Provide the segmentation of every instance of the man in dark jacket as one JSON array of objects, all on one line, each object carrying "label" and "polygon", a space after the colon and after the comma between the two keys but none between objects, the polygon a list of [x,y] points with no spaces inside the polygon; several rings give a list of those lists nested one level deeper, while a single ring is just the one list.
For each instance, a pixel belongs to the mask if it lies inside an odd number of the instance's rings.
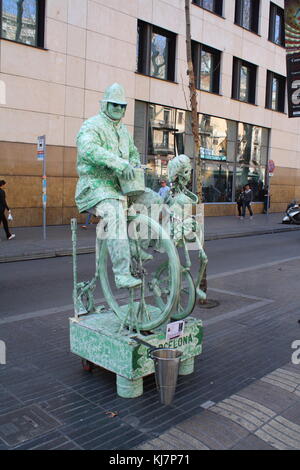
[{"label": "man in dark jacket", "polygon": [[238,216],[241,217],[242,215],[243,199],[243,195],[244,187],[238,187],[236,193],[236,200],[238,212]]},{"label": "man in dark jacket", "polygon": [[3,223],[3,227],[6,233],[7,239],[9,240],[14,239],[15,235],[9,232],[7,220],[5,214],[5,210],[8,210],[10,214],[10,210],[6,202],[6,198],[4,189],[2,188],[4,187],[6,183],[4,180],[0,180],[0,224]]},{"label": "man in dark jacket", "polygon": [[242,200],[243,204],[242,215],[241,219],[244,219],[246,211],[246,207],[247,207],[250,214],[250,219],[252,219],[253,215],[252,208],[251,210],[251,205],[253,198],[253,193],[251,189],[250,188],[249,184],[246,184],[244,188],[244,190],[242,194]]}]

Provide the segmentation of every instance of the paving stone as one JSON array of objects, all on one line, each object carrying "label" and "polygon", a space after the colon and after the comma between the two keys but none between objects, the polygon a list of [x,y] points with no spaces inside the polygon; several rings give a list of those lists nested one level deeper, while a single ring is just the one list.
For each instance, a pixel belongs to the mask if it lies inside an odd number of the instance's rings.
[{"label": "paving stone", "polygon": [[97,436],[101,429],[101,434],[105,434],[111,431],[117,432],[119,422],[116,418],[110,419],[102,412],[97,413],[92,416],[87,417],[86,419],[75,422],[62,427],[60,430],[63,434],[67,436],[72,440],[78,443],[77,439],[82,441],[80,442],[86,442],[93,437]]},{"label": "paving stone", "polygon": [[40,403],[40,406],[47,411],[51,412],[58,411],[66,411],[80,406],[88,402],[83,397],[75,392],[72,391],[68,393],[63,393],[59,396]]},{"label": "paving stone", "polygon": [[239,391],[239,395],[249,399],[262,405],[272,409],[275,412],[279,414],[288,408],[293,405],[298,401],[296,396],[289,392],[270,384],[260,381],[258,381]]},{"label": "paving stone", "polygon": [[[153,375],[144,379],[144,395],[131,401],[120,398],[116,395],[115,375],[102,369],[95,369],[91,375],[82,370],[79,358],[69,353],[67,315],[61,314],[38,319],[17,322],[24,334],[19,331],[20,351],[14,350],[13,361],[6,369],[0,367],[0,381],[5,384],[0,389],[0,405],[6,400],[13,407],[24,402],[37,403],[46,411],[61,421],[58,434],[52,434],[43,442],[34,441],[36,446],[43,445],[51,447],[50,436],[56,446],[60,435],[65,439],[57,447],[112,448],[130,449],[137,446],[148,445],[143,441],[159,439],[158,434],[164,434],[166,445],[172,445],[172,434],[176,428],[188,446],[192,442],[214,449],[228,448],[248,440],[249,432],[231,419],[202,408],[205,401],[224,402],[220,408],[252,424],[257,431],[262,431],[269,440],[270,432],[262,427],[275,417],[271,413],[281,413],[283,418],[292,421],[297,418],[297,389],[294,394],[263,381],[239,391],[244,387],[279,368],[275,376],[289,386],[296,384],[295,368],[285,366],[291,355],[291,343],[295,338],[295,319],[299,317],[298,310],[286,312],[281,305],[273,304],[251,312],[205,327],[204,352],[196,361],[195,372],[189,376],[179,378],[174,402],[169,408],[159,404]],[[234,290],[245,289],[238,275],[227,277],[221,288],[231,288],[233,279],[239,279]],[[11,341],[14,337],[15,323],[4,325],[7,338]],[[103,413],[110,410],[118,410],[119,416],[110,420]],[[190,419],[196,423],[194,427],[190,423],[185,432],[181,427]],[[239,308],[247,304],[244,297],[236,300]],[[286,426],[276,419],[275,432],[283,433],[278,425]],[[251,442],[261,443],[260,436],[252,436]],[[40,348],[41,337],[45,342],[45,350]],[[174,435],[174,441],[178,447],[179,435]],[[273,437],[281,445],[286,446],[278,437]],[[55,344],[56,333],[59,333],[59,343]],[[291,435],[287,434],[287,438],[296,439]],[[291,426],[289,432],[296,431]],[[1,403],[1,391],[4,398]]]},{"label": "paving stone", "polygon": [[61,441],[65,441],[65,440],[60,432],[56,431],[52,431],[36,438],[28,441],[20,445],[14,447],[14,449],[19,450],[30,450],[34,448],[42,448],[44,445],[47,446],[49,442],[52,442],[56,440],[56,439],[60,439]]},{"label": "paving stone", "polygon": [[232,414],[237,418],[241,418],[246,421],[251,423],[255,426],[259,427],[263,425],[267,421],[271,418],[267,415],[262,413],[256,410],[254,406],[250,406],[242,403],[231,396],[230,398],[224,400],[210,409],[214,412],[224,411],[224,410]]},{"label": "paving stone", "polygon": [[135,450],[149,450],[151,451],[156,450],[156,449],[155,445],[152,444],[153,441],[148,441],[150,442],[145,442],[141,444],[134,448],[132,449]]},{"label": "paving stone", "polygon": [[169,431],[165,433],[161,436],[164,440],[174,445],[174,449],[189,450],[208,450],[209,448],[201,442],[193,437],[189,434],[184,434],[179,428],[175,427]]},{"label": "paving stone", "polygon": [[73,426],[73,429],[66,429],[64,432],[77,444],[85,448],[91,442],[101,437],[102,441],[108,442],[109,438],[114,438],[119,437],[120,443],[125,441],[122,437],[124,429],[131,429],[122,423],[118,418],[114,418],[110,419],[107,417],[99,420],[95,420],[91,417],[90,423],[94,423],[86,429],[83,422],[78,422],[76,426]]},{"label": "paving stone", "polygon": [[291,438],[287,433],[277,429],[277,426],[274,426],[274,421],[269,424],[265,425],[259,430],[255,434],[278,449],[281,450],[298,450],[300,446],[300,440]]},{"label": "paving stone", "polygon": [[133,437],[123,442],[119,443],[118,442],[117,450],[123,450],[134,449],[138,446],[145,441],[145,435],[141,434],[138,434]]},{"label": "paving stone", "polygon": [[239,425],[225,417],[217,415],[209,410],[205,410],[201,414],[191,418],[177,425],[177,428],[190,435],[208,447],[215,450],[222,449],[226,449],[235,444],[243,437],[247,436],[248,432]]},{"label": "paving stone", "polygon": [[3,389],[5,388],[0,388],[0,413],[2,414],[22,406],[22,402],[19,400],[7,390]]},{"label": "paving stone", "polygon": [[99,413],[99,408],[95,405],[91,403],[87,402],[80,406],[75,406],[74,408],[68,409],[53,410],[51,413],[54,416],[64,425],[65,424],[79,423],[90,417],[92,417]]},{"label": "paving stone", "polygon": [[291,450],[291,448],[287,445],[285,444],[281,441],[277,439],[273,436],[266,432],[262,429],[256,431],[256,436],[270,445],[275,448],[279,450]]},{"label": "paving stone", "polygon": [[248,436],[240,441],[230,449],[233,450],[274,450],[274,447],[267,443],[263,440],[254,435],[250,434]]},{"label": "paving stone", "polygon": [[224,409],[224,406],[221,401],[220,403],[221,404],[216,406],[211,409],[212,412],[227,418],[232,421],[238,424],[247,430],[251,432],[254,432],[261,424],[262,423],[256,420],[255,421],[247,416],[247,419],[239,414],[235,412],[231,411],[233,410]]},{"label": "paving stone", "polygon": [[281,416],[289,420],[298,425],[300,425],[300,399],[292,405],[287,409],[281,413]]},{"label": "paving stone", "polygon": [[32,405],[3,414],[0,417],[0,437],[5,444],[9,446],[16,446],[21,444],[26,441],[29,441],[36,437],[60,426],[60,422],[56,420],[36,405]]},{"label": "paving stone", "polygon": [[279,416],[278,417],[268,423],[270,427],[274,428],[278,432],[282,433],[286,438],[289,438],[294,441],[296,446],[295,448],[300,448],[300,426],[297,427],[295,424]]},{"label": "paving stone", "polygon": [[74,443],[70,441],[67,441],[58,446],[53,448],[52,450],[81,450],[81,448],[77,445]]},{"label": "paving stone", "polygon": [[271,374],[261,379],[262,381],[273,385],[277,387],[281,388],[288,391],[292,393],[296,390],[296,385],[292,384],[288,381],[281,378],[276,375],[272,374]]},{"label": "paving stone", "polygon": [[271,410],[268,408],[263,406],[258,403],[251,400],[249,400],[237,394],[228,398],[228,400],[224,400],[224,402],[234,402],[235,406],[236,406],[249,411],[259,418],[260,418],[264,421],[271,418],[275,417],[275,413]]},{"label": "paving stone", "polygon": [[89,441],[81,446],[86,450],[117,450],[120,445],[125,445],[133,439],[136,438],[140,438],[142,441],[143,434],[136,430],[129,429],[125,426],[122,428],[118,428],[123,432],[119,433],[110,433],[103,436],[98,437]]}]

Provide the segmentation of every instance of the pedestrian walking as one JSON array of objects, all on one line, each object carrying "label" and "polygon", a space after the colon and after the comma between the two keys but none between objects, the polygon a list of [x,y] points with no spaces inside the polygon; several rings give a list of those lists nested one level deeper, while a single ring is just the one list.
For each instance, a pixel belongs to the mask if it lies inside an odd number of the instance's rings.
[{"label": "pedestrian walking", "polygon": [[244,187],[239,187],[236,192],[236,200],[238,212],[238,216],[241,217],[242,215],[243,197],[243,195]]},{"label": "pedestrian walking", "polygon": [[91,213],[87,213],[86,217],[85,224],[80,227],[86,229],[87,229],[87,227],[90,223],[90,222],[92,215]]},{"label": "pedestrian walking", "polygon": [[268,185],[267,187],[266,185],[263,191],[264,211],[262,212],[267,213],[269,208],[270,208],[270,198]]},{"label": "pedestrian walking", "polygon": [[166,180],[162,180],[161,183],[161,187],[158,192],[159,196],[160,195],[164,200],[170,190],[170,188],[167,184]]},{"label": "pedestrian walking", "polygon": [[250,219],[254,218],[253,217],[253,213],[252,210],[251,205],[253,198],[253,193],[251,189],[249,184],[247,184],[244,186],[244,190],[242,194],[242,216],[239,218],[243,219],[245,218],[246,210],[247,207],[248,209],[248,210],[250,214]]},{"label": "pedestrian walking", "polygon": [[8,240],[15,238],[15,234],[11,234],[8,227],[8,223],[5,214],[6,209],[9,213],[10,219],[11,215],[11,212],[8,206],[6,201],[6,197],[4,189],[3,189],[6,183],[4,180],[0,180],[0,225],[2,221],[4,231],[5,229],[6,236]]}]

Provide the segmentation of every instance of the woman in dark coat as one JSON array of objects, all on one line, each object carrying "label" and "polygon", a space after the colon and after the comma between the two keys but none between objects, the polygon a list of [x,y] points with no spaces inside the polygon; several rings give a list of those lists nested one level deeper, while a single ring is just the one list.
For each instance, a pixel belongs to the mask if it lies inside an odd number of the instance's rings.
[{"label": "woman in dark coat", "polygon": [[3,227],[5,231],[7,239],[9,240],[14,239],[15,235],[10,233],[8,226],[7,220],[5,214],[5,210],[8,210],[10,214],[10,210],[6,202],[6,198],[4,189],[2,188],[4,187],[6,183],[4,180],[0,180],[0,224],[3,223]]}]

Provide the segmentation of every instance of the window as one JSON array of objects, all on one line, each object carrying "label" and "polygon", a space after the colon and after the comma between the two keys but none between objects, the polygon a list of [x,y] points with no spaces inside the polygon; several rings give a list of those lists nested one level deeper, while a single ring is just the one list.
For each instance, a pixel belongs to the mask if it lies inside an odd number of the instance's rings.
[{"label": "window", "polygon": [[[203,181],[203,202],[210,203],[235,202],[236,193],[244,184],[249,183],[254,194],[254,201],[263,201],[263,195],[268,159],[269,129],[200,113],[199,116],[200,152]],[[197,157],[194,152],[194,141],[191,129],[191,113],[183,110],[139,101],[135,101],[134,141],[141,155],[143,163],[147,164],[147,186],[158,192],[160,185],[158,181],[162,178],[167,178],[167,164],[177,154],[185,153],[190,156],[193,168]],[[196,181],[193,181],[194,192]]]},{"label": "window", "polygon": [[223,4],[223,0],[193,0],[192,3],[198,6],[215,13],[221,16],[222,14]]},{"label": "window", "polygon": [[233,58],[233,71],[232,94],[232,98],[249,103],[255,104],[256,80],[256,74],[257,66],[237,58]]},{"label": "window", "polygon": [[147,186],[157,191],[160,187],[159,178],[167,178],[167,166],[169,161],[177,154],[185,153],[185,138],[187,130],[191,128],[186,122],[186,115],[185,111],[164,106],[136,101],[135,106],[134,140],[142,157],[142,161],[147,164]]},{"label": "window", "polygon": [[194,64],[196,83],[196,87],[199,89],[216,93],[219,93],[220,71],[220,59],[221,55],[220,51],[216,50],[193,41],[192,44],[193,64]]},{"label": "window", "polygon": [[252,32],[258,33],[259,11],[259,0],[236,0],[235,9],[235,23],[243,27]]},{"label": "window", "polygon": [[150,76],[166,80],[174,81],[175,69],[176,34],[175,34],[139,20],[138,25],[137,63],[137,71]]},{"label": "window", "polygon": [[266,167],[268,151],[268,129],[243,123],[238,123],[237,152],[236,175],[236,191],[240,190],[245,184],[249,184],[253,192],[254,201],[263,201],[263,189],[265,182]]},{"label": "window", "polygon": [[6,39],[34,46],[43,47],[44,45],[44,29],[45,7],[45,0],[0,0],[0,37]]},{"label": "window", "polygon": [[235,158],[236,126],[236,122],[204,114],[199,114],[199,121],[200,143],[200,155],[203,160],[227,161],[234,162]]},{"label": "window", "polygon": [[285,97],[285,77],[276,74],[270,71],[267,71],[266,99],[266,108],[280,112],[284,112]]},{"label": "window", "polygon": [[212,163],[202,162],[202,171],[203,181],[202,190],[203,202],[232,202],[232,197],[233,183],[234,167],[233,165],[217,163]]},{"label": "window", "polygon": [[284,47],[285,43],[284,24],[284,10],[278,6],[270,2],[269,30],[269,40],[275,43]]}]

